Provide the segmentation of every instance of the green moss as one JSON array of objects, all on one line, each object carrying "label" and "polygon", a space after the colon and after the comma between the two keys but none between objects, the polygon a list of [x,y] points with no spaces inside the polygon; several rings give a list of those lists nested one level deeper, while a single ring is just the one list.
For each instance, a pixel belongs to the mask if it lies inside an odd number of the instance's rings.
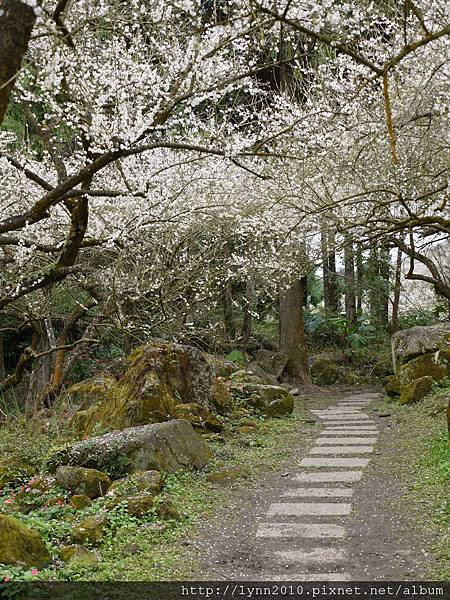
[{"label": "green moss", "polygon": [[31,530],[16,518],[2,514],[0,514],[0,563],[9,565],[24,564],[27,566],[42,567],[48,564],[51,559],[42,539],[36,532]]},{"label": "green moss", "polygon": [[429,376],[425,376],[416,380],[408,386],[403,389],[399,399],[399,405],[411,404],[419,401],[423,399],[431,391],[433,383],[433,378]]},{"label": "green moss", "polygon": [[402,389],[417,379],[425,376],[429,376],[438,381],[450,375],[450,350],[443,350],[435,353],[426,354],[417,357],[404,364],[399,370],[397,376],[400,385]]}]

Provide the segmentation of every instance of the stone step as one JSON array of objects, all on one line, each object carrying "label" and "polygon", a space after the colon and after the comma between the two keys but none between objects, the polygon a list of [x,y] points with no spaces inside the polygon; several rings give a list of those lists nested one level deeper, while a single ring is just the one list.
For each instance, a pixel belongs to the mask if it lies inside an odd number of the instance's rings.
[{"label": "stone step", "polygon": [[311,496],[322,497],[350,497],[354,494],[354,490],[350,488],[341,487],[343,488],[335,487],[331,488],[321,487],[303,487],[301,488],[297,488],[285,491],[282,496],[285,497],[307,497]]},{"label": "stone step", "polygon": [[311,538],[315,539],[330,538],[343,538],[347,536],[347,532],[345,528],[339,525],[324,523],[317,524],[303,523],[295,523],[287,522],[285,523],[263,523],[258,526],[256,537],[269,538]]},{"label": "stone step", "polygon": [[269,516],[302,516],[306,515],[313,516],[323,515],[328,516],[342,516],[350,514],[351,510],[351,504],[347,503],[341,503],[303,502],[293,503],[288,502],[284,503],[276,503],[270,505],[268,513]]},{"label": "stone step", "polygon": [[303,565],[310,563],[333,563],[343,561],[345,561],[347,557],[345,550],[337,548],[324,548],[320,547],[312,551],[290,550],[274,551],[274,555],[281,561],[300,563]]},{"label": "stone step", "polygon": [[361,471],[334,471],[330,472],[317,472],[301,473],[292,477],[292,481],[313,483],[324,482],[354,482],[358,481],[362,478],[363,472]]},{"label": "stone step", "polygon": [[363,445],[376,444],[378,438],[372,437],[365,437],[361,436],[357,437],[348,437],[344,436],[340,437],[332,437],[331,435],[327,437],[320,437],[316,439],[316,445],[343,445],[352,444],[359,445],[357,444]]},{"label": "stone step", "polygon": [[372,453],[374,448],[370,446],[361,445],[359,446],[355,445],[353,446],[321,446],[315,447],[310,450],[310,454],[317,455],[344,454],[351,454]]},{"label": "stone step", "polygon": [[274,574],[267,574],[267,581],[301,582],[323,582],[346,581],[353,581],[353,577],[347,573],[335,573],[337,572],[329,573],[296,573],[292,574],[288,573],[278,573]]},{"label": "stone step", "polygon": [[300,463],[301,467],[365,467],[369,464],[369,459],[363,458],[304,458]]}]

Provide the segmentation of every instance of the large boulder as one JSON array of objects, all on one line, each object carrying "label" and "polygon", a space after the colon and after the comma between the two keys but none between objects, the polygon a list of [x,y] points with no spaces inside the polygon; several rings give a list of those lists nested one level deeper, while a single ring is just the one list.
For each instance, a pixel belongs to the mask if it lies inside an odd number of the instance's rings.
[{"label": "large boulder", "polygon": [[429,375],[433,380],[438,381],[446,377],[450,376],[450,350],[441,350],[434,353],[429,353],[418,356],[401,365],[397,371],[397,377],[401,390],[415,381],[415,380]]},{"label": "large boulder", "polygon": [[394,369],[396,374],[401,366],[415,358],[427,354],[433,354],[439,351],[445,350],[450,351],[450,323],[443,323],[431,326],[418,326],[399,331],[392,336],[391,341]]},{"label": "large boulder", "polygon": [[60,465],[67,464],[102,470],[114,478],[138,471],[147,471],[153,469],[166,472],[174,472],[183,468],[203,468],[211,457],[211,453],[206,443],[194,430],[191,424],[184,420],[171,420],[166,422],[140,426],[111,432],[107,434],[76,443],[70,447],[56,453],[50,458],[48,465],[51,470]]},{"label": "large boulder", "polygon": [[16,518],[4,514],[0,514],[0,564],[43,568],[52,561],[50,556],[39,534],[29,528]]},{"label": "large boulder", "polygon": [[268,373],[278,380],[280,379],[285,369],[289,359],[287,355],[281,352],[273,351],[265,349],[260,349],[256,355],[255,362],[264,372]]},{"label": "large boulder", "polygon": [[193,347],[174,343],[155,342],[135,349],[128,359],[128,367],[124,375],[117,381],[109,375],[104,374],[70,387],[63,395],[62,400],[64,408],[70,406],[69,412],[73,415],[72,424],[80,436],[89,437],[98,430],[112,430],[123,429],[145,424],[163,422],[173,418],[175,405],[182,403],[197,403],[209,411],[228,412],[230,399],[221,385],[217,383],[216,371],[225,372],[225,366],[218,360],[216,365],[210,356]]}]

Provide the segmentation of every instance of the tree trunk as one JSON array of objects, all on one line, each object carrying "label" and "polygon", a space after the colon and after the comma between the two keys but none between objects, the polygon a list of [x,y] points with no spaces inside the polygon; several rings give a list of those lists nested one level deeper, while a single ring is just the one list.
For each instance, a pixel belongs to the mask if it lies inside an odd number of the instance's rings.
[{"label": "tree trunk", "polygon": [[357,315],[360,316],[363,311],[363,302],[364,280],[364,274],[363,255],[362,248],[360,243],[358,242],[356,252],[356,307]]},{"label": "tree trunk", "polygon": [[345,247],[344,251],[345,283],[345,308],[347,321],[354,326],[357,322],[356,315],[356,307],[355,284],[355,275],[354,254],[353,243],[348,242]]},{"label": "tree trunk", "polygon": [[402,252],[400,248],[398,248],[396,265],[394,287],[394,294],[392,311],[391,324],[391,333],[395,333],[398,329],[398,321],[399,307],[401,291],[401,276],[402,256]]},{"label": "tree trunk", "polygon": [[380,285],[379,296],[379,322],[381,326],[387,328],[389,324],[389,309],[390,275],[390,254],[388,246],[383,246],[380,251],[379,256],[379,279]]},{"label": "tree trunk", "polygon": [[253,282],[251,277],[249,277],[246,282],[246,304],[243,311],[243,319],[241,333],[241,342],[243,351],[245,352],[248,346],[251,337],[252,329],[252,323],[253,319],[252,314],[253,307],[254,287]]},{"label": "tree trunk", "polygon": [[0,381],[3,381],[5,377],[6,371],[5,371],[4,350],[4,340],[3,335],[4,334],[0,333]]},{"label": "tree trunk", "polygon": [[303,299],[304,293],[302,280],[297,280],[288,291],[283,294],[280,299],[280,314],[279,318],[280,342],[280,350],[287,354],[289,359],[286,370],[288,375],[304,384],[310,384],[308,357],[304,327],[303,310]]},{"label": "tree trunk", "polygon": [[323,275],[324,297],[324,307],[331,312],[338,312],[337,276],[336,271],[336,261],[334,247],[334,241],[333,236],[329,234],[323,225],[321,233],[321,243],[322,263]]},{"label": "tree trunk", "polygon": [[8,106],[9,98],[16,81],[16,77],[21,67],[22,60],[26,52],[30,38],[32,30],[36,20],[37,5],[34,9],[21,0],[0,0],[0,57],[0,124],[2,123]]},{"label": "tree trunk", "polygon": [[[232,285],[228,280],[224,285],[221,298],[225,333],[227,340],[232,341],[236,338],[236,324],[233,315],[233,294]],[[224,261],[227,263],[231,255],[231,248],[230,243],[226,242],[224,246]]]}]

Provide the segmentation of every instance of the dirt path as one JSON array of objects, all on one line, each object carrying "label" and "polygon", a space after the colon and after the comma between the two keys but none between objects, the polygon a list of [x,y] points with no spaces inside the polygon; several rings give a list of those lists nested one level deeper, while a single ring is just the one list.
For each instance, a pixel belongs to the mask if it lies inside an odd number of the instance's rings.
[{"label": "dirt path", "polygon": [[392,508],[392,504],[402,491],[402,483],[397,480],[389,467],[391,460],[396,460],[396,442],[389,416],[381,413],[377,407],[381,397],[375,392],[346,393],[331,400],[314,401],[312,413],[324,426],[314,441],[313,447],[305,450],[300,439],[298,449],[287,459],[284,471],[269,476],[242,494],[200,532],[195,544],[202,564],[197,578],[241,580],[400,580],[427,579],[427,558],[421,548],[425,543],[409,528],[407,516]]}]

